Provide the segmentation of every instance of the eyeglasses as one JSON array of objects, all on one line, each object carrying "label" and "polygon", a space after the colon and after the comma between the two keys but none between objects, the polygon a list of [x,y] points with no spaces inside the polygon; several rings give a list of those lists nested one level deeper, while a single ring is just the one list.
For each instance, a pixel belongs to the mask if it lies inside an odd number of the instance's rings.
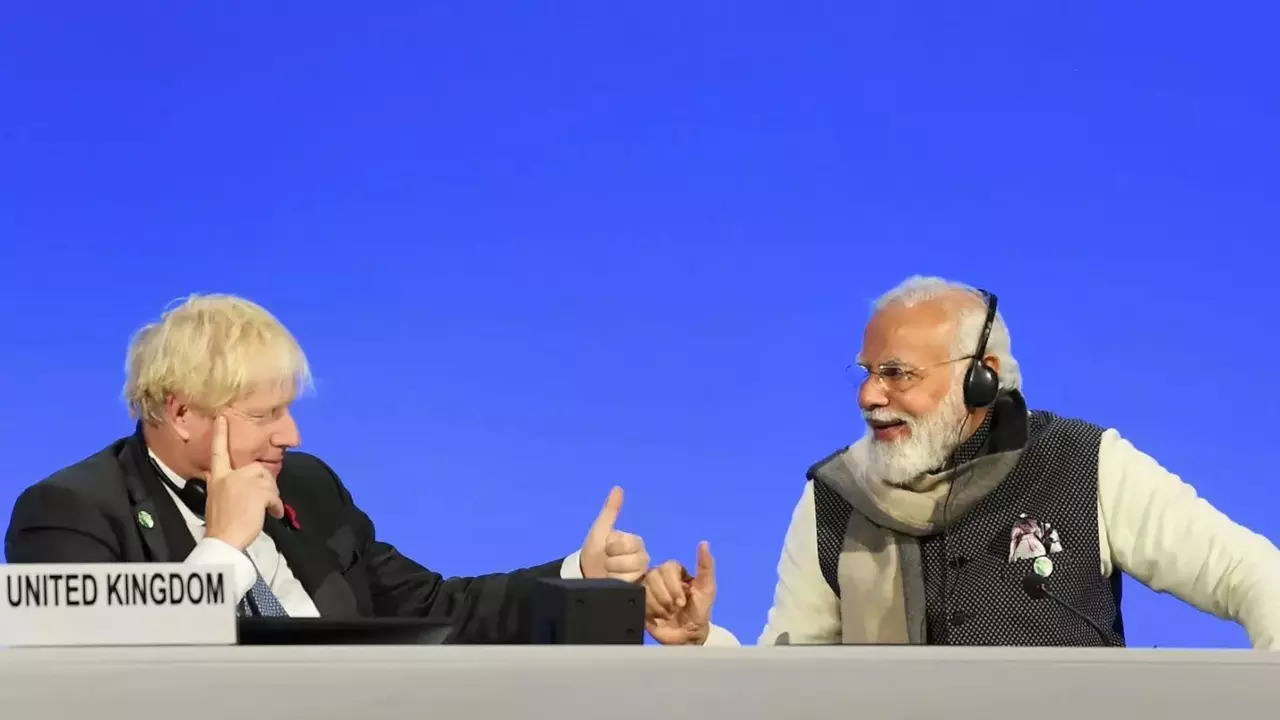
[{"label": "eyeglasses", "polygon": [[896,363],[886,363],[873,368],[857,363],[849,365],[845,371],[849,380],[859,387],[872,377],[878,379],[886,391],[897,393],[905,392],[915,386],[927,375],[927,371],[962,361],[971,360],[974,356],[970,355],[951,359],[929,365],[918,367]]},{"label": "eyeglasses", "polygon": [[232,407],[225,408],[225,412],[241,418],[253,424],[263,426],[267,425],[284,416],[290,409],[286,406],[282,406],[262,411],[247,411]]}]

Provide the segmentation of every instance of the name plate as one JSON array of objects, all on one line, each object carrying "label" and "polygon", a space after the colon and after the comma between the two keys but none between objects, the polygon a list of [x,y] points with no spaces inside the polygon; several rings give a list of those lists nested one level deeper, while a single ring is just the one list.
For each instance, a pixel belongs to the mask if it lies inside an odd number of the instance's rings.
[{"label": "name plate", "polygon": [[227,645],[237,643],[235,587],[232,568],[174,563],[115,563],[107,564],[20,564],[0,565],[3,601],[0,605],[0,646],[18,647],[53,646],[188,645]]}]

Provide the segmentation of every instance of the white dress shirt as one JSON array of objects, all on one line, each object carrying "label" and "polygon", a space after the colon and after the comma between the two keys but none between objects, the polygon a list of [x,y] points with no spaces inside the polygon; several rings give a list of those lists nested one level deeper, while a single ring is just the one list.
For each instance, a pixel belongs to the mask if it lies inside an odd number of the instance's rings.
[{"label": "white dress shirt", "polygon": [[[176,504],[196,542],[196,547],[183,562],[191,564],[231,566],[233,570],[237,601],[242,600],[255,583],[259,572],[290,617],[318,617],[319,613],[307,591],[297,579],[269,536],[260,532],[247,549],[248,557],[224,541],[206,537],[204,520],[196,515],[166,485],[166,490]],[[561,577],[567,579],[582,579],[579,552],[575,552],[564,559],[561,569]],[[186,481],[175,473],[149,450],[157,465],[178,488],[184,487]]]},{"label": "white dress shirt", "polygon": [[[1150,588],[1169,593],[1200,610],[1242,624],[1255,648],[1280,649],[1280,550],[1266,538],[1235,523],[1205,500],[1190,486],[1110,429],[1101,436],[1098,475],[1098,520],[1102,577],[1108,577],[1115,571],[1123,571]],[[758,644],[773,644],[786,632],[791,644],[840,644],[842,636],[840,600],[828,584],[819,566],[812,482],[808,482],[794,510],[779,562],[774,601]],[[706,645],[736,645],[740,643],[728,630],[712,625]]]}]

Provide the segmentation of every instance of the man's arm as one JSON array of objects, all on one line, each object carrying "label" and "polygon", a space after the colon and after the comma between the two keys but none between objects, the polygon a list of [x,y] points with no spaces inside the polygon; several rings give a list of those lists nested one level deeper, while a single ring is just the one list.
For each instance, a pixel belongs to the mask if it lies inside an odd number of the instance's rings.
[{"label": "man's arm", "polygon": [[232,568],[232,577],[236,590],[236,602],[241,601],[250,591],[259,577],[257,568],[249,556],[224,541],[209,536],[201,539],[183,562],[186,564],[212,566],[226,566]]},{"label": "man's arm", "polygon": [[15,502],[5,540],[5,554],[7,563],[100,563],[119,562],[121,556],[115,535],[104,513],[69,488],[57,485],[41,483],[30,487],[21,494]]},{"label": "man's arm", "polygon": [[1099,453],[1099,512],[1113,564],[1154,590],[1168,592],[1201,610],[1239,623],[1245,628],[1255,648],[1280,649],[1280,551],[1264,537],[1237,524],[1196,494],[1195,490],[1112,430],[1103,433]]},{"label": "man's arm", "polygon": [[766,625],[757,642],[761,645],[777,644],[784,634],[788,644],[818,644],[839,643],[842,637],[839,600],[826,581],[819,566],[813,481],[805,483],[802,495],[794,510],[791,522],[786,534],[777,570],[778,575],[773,606],[769,611]]},{"label": "man's arm", "polygon": [[[110,563],[122,561],[118,540],[106,513],[75,491],[64,486],[40,483],[29,488],[21,494],[15,503],[5,541],[5,560],[10,563]],[[212,538],[202,539],[183,562],[195,565],[227,566],[231,567],[238,600],[248,593],[257,578],[256,568],[248,557],[226,543]]]},{"label": "man's arm", "polygon": [[446,578],[403,556],[390,544],[373,540],[366,548],[376,615],[439,617],[456,623],[455,642],[463,643],[522,644],[530,641],[529,615],[531,599],[538,579],[560,576],[564,562],[560,560],[531,568],[483,576]]},{"label": "man's arm", "polygon": [[346,507],[368,568],[375,613],[380,616],[418,616],[445,619],[456,624],[454,642],[478,644],[519,644],[529,642],[531,633],[528,626],[530,603],[537,581],[544,578],[581,576],[576,552],[566,558],[535,567],[484,576],[445,578],[404,556],[390,544],[376,540],[373,522],[354,503],[349,493],[330,468],[325,466],[335,483],[343,503]]}]

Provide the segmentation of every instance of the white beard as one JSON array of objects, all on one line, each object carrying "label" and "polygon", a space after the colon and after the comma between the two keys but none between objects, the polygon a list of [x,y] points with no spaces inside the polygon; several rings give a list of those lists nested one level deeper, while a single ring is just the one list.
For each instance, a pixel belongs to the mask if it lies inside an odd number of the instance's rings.
[{"label": "white beard", "polygon": [[910,486],[917,478],[941,468],[954,450],[968,415],[960,392],[951,392],[932,413],[921,419],[882,409],[865,414],[865,420],[891,421],[900,420],[906,423],[909,429],[908,438],[896,441],[880,441],[875,439],[874,432],[869,425],[866,433],[850,449],[852,462],[860,468],[868,479],[874,479],[898,487]]}]

